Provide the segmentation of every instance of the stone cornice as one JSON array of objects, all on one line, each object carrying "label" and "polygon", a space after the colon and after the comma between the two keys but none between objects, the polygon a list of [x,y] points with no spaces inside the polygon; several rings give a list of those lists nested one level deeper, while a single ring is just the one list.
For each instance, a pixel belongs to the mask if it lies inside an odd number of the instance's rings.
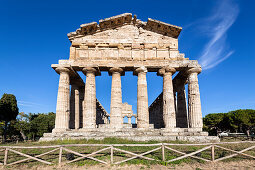
[{"label": "stone cornice", "polygon": [[76,38],[82,37],[88,35],[89,35],[106,30],[110,29],[114,29],[118,27],[120,27],[127,24],[132,24],[138,27],[141,27],[147,30],[161,34],[167,36],[172,37],[177,39],[182,29],[181,27],[162,22],[154,19],[148,18],[147,22],[140,21],[140,20],[136,18],[136,15],[131,16],[133,15],[130,13],[125,13],[123,14],[104,19],[100,20],[98,25],[97,22],[93,22],[86,24],[82,24],[75,32],[71,32],[67,34],[68,37],[71,42]]}]

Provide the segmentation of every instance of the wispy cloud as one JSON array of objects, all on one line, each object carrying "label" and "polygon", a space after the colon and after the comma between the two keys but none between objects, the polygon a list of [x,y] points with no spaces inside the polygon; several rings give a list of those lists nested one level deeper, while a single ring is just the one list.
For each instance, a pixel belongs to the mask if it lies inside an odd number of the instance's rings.
[{"label": "wispy cloud", "polygon": [[198,59],[201,65],[204,70],[212,68],[216,66],[231,56],[234,52],[233,50],[228,50],[228,45],[226,39],[226,34],[229,29],[233,24],[235,21],[237,17],[239,12],[239,8],[237,4],[236,4],[230,0],[226,0],[222,1],[219,0],[217,6],[212,12],[213,12],[211,16],[205,19],[201,20],[200,24],[202,25],[199,29],[202,31],[206,30],[206,34],[209,38],[209,40],[202,51],[200,56],[199,59]]},{"label": "wispy cloud", "polygon": [[25,101],[18,101],[18,105],[22,106],[31,107],[37,107],[44,106],[44,105],[36,103]]}]

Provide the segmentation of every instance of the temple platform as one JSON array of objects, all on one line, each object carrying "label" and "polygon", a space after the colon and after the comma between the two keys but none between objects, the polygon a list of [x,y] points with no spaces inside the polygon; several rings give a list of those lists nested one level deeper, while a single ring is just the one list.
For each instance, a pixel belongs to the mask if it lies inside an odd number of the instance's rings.
[{"label": "temple platform", "polygon": [[95,129],[80,129],[76,130],[72,129],[67,131],[48,133],[44,133],[44,136],[39,141],[46,141],[76,139],[90,139],[101,140],[105,138],[118,138],[131,140],[138,141],[176,141],[174,140],[184,141],[204,143],[211,142],[218,142],[221,140],[216,136],[208,136],[208,132],[199,132],[195,129],[189,128],[175,128],[171,130],[159,129],[146,129],[148,130],[133,128],[124,128],[119,130],[107,128],[99,128]]}]

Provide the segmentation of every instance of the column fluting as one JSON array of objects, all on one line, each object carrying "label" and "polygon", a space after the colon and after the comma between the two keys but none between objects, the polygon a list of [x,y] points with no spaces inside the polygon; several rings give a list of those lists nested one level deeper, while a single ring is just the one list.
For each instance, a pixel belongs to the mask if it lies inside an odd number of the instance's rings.
[{"label": "column fluting", "polygon": [[188,75],[188,101],[189,119],[189,128],[194,128],[198,130],[196,131],[202,131],[203,124],[202,119],[201,103],[200,98],[200,94],[199,90],[198,79],[197,75],[201,72],[201,68],[192,68],[187,71]]},{"label": "column fluting", "polygon": [[59,67],[55,69],[60,75],[59,79],[59,83],[57,99],[56,113],[55,126],[53,132],[66,131],[68,128],[69,130],[69,125],[70,107],[70,85],[69,68]]},{"label": "column fluting", "polygon": [[69,127],[70,129],[74,129],[75,127],[75,85],[72,84],[71,87],[70,102],[70,112]]},{"label": "column fluting", "polygon": [[159,70],[159,75],[160,73],[163,77],[163,116],[164,124],[166,129],[171,129],[176,127],[176,118],[175,107],[175,103],[173,91],[172,75],[177,71],[173,68],[168,67]]},{"label": "column fluting", "polygon": [[110,114],[110,127],[113,128],[121,128],[123,127],[122,120],[123,122],[122,115],[122,97],[121,80],[121,73],[124,71],[120,68],[111,68],[109,71],[109,73],[112,77],[111,95],[111,99]]},{"label": "column fluting", "polygon": [[86,76],[86,80],[84,97],[83,116],[83,128],[96,128],[96,90],[95,77],[96,69],[94,68],[89,67],[87,68],[83,68],[83,72]]},{"label": "column fluting", "polygon": [[138,68],[134,71],[136,72],[138,77],[137,86],[137,128],[141,128],[148,129],[149,127],[149,118],[148,101],[147,83],[146,76],[147,70],[145,67],[142,67]]},{"label": "column fluting", "polygon": [[74,109],[75,113],[75,118],[74,122],[75,120],[74,127],[75,129],[79,129],[80,125],[80,90],[78,86],[76,86],[74,90],[75,100],[75,105],[74,103],[75,107],[75,111]]}]

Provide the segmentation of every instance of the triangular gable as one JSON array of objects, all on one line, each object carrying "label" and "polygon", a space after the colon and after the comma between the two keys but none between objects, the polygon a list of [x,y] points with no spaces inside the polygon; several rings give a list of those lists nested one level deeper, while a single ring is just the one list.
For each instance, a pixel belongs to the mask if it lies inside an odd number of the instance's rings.
[{"label": "triangular gable", "polygon": [[98,22],[94,22],[86,24],[82,24],[79,29],[78,29],[74,32],[68,33],[68,37],[71,42],[75,39],[89,35],[92,35],[96,33],[105,31],[106,30],[117,29],[115,28],[121,27],[125,25],[133,25],[139,28],[141,27],[145,30],[146,30],[160,34],[177,39],[182,29],[181,27],[176,26],[169,24],[156,20],[150,18],[149,17],[147,22],[144,22],[138,19],[137,18],[135,14],[133,17],[131,13],[123,13],[125,14],[118,15],[113,17],[107,18],[103,20],[99,20],[99,24],[96,23]]}]

